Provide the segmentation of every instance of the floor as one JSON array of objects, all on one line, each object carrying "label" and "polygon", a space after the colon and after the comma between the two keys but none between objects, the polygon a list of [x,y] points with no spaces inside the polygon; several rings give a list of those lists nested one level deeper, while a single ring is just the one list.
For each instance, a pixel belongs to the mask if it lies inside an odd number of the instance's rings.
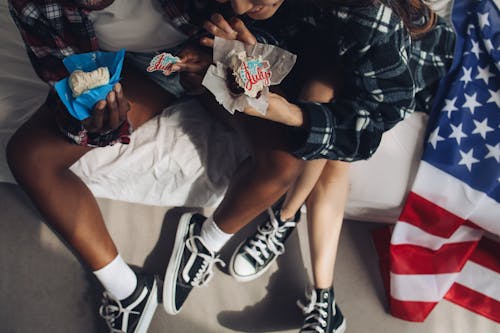
[{"label": "floor", "polygon": [[[93,279],[59,239],[44,223],[23,192],[15,185],[0,183],[0,291],[0,320],[2,333],[70,332],[74,333],[107,332],[96,312],[99,300],[99,291]],[[289,239],[286,252],[268,272],[258,280],[242,284],[235,281],[222,269],[217,271],[209,287],[194,291],[179,316],[168,316],[160,306],[154,317],[149,332],[298,332],[301,316],[295,300],[302,298],[309,279],[309,269],[306,223],[300,223],[298,230]],[[377,265],[377,258],[370,237],[370,229],[383,227],[379,224],[346,221],[342,233],[335,279],[337,301],[347,319],[348,333],[370,332],[375,333],[500,333],[500,325],[446,301],[441,301],[424,324],[407,322],[391,317],[387,311],[387,303]],[[170,253],[177,222],[181,212],[195,209],[156,207],[98,199],[111,233],[123,257],[129,262],[151,272],[163,273]],[[225,247],[223,257],[227,259],[232,250],[246,234],[252,231],[258,220],[246,228]]]}]

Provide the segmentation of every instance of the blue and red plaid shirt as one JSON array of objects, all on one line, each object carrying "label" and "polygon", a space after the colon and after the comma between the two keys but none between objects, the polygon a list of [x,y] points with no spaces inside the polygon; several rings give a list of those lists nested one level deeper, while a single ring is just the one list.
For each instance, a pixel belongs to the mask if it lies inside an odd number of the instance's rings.
[{"label": "blue and red plaid shirt", "polygon": [[[76,0],[72,1],[48,0],[9,0],[9,8],[14,21],[17,26],[26,45],[28,54],[35,70],[42,80],[51,85],[69,75],[61,60],[72,54],[97,51],[99,46],[89,14],[93,10],[104,8],[112,2],[108,0]],[[193,35],[199,31],[200,24],[215,7],[209,6],[216,1],[206,1],[206,6],[202,7],[195,5],[200,1],[158,0],[165,13],[174,26],[188,35]]]}]

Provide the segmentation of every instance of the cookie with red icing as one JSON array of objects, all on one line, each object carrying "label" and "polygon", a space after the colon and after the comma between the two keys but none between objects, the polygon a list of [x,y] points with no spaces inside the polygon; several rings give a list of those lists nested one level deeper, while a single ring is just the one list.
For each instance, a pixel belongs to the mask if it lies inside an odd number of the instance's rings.
[{"label": "cookie with red icing", "polygon": [[245,94],[250,97],[257,98],[261,96],[262,91],[265,87],[270,85],[271,72],[269,62],[262,59],[262,56],[255,57],[249,56],[243,51],[230,55],[229,67],[226,72],[226,79],[228,87],[232,94],[237,95]]}]

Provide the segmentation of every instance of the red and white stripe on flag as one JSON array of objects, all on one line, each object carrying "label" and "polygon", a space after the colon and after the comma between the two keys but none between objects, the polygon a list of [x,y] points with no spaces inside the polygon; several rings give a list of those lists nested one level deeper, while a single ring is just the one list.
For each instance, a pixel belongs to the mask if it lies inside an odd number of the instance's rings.
[{"label": "red and white stripe on flag", "polygon": [[500,323],[500,242],[482,237],[485,230],[499,236],[499,206],[497,202],[482,192],[472,189],[468,185],[427,163],[422,161],[414,184],[404,209],[393,231],[389,247],[390,259],[389,283],[391,312],[394,316],[411,321],[423,321],[441,299],[445,298]]},{"label": "red and white stripe on flag", "polygon": [[483,238],[476,249],[472,254],[453,285],[445,296],[445,298],[470,310],[500,323],[500,283],[499,279],[500,273],[500,264],[498,256],[500,253],[500,243],[494,241],[487,238]]}]

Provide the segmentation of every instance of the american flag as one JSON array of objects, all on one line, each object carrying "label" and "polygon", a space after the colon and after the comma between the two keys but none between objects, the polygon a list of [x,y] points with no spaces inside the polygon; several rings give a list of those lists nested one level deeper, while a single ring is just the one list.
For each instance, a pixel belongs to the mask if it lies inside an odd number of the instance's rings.
[{"label": "american flag", "polygon": [[498,7],[490,0],[455,0],[451,17],[457,33],[457,43],[452,67],[438,89],[434,111],[428,126],[428,138],[414,184],[390,239],[389,254],[389,264],[387,278],[391,312],[394,316],[411,321],[424,321],[437,303],[445,298],[500,323],[500,92],[500,17]]}]

